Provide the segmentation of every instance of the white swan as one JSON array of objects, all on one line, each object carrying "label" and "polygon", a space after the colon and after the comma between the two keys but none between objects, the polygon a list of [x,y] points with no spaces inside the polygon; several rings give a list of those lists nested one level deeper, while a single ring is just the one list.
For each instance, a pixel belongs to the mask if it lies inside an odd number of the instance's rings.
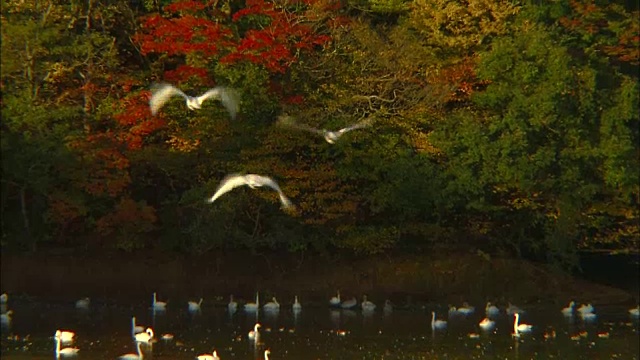
[{"label": "white swan", "polygon": [[159,110],[172,96],[177,95],[182,96],[186,101],[187,107],[191,110],[201,109],[203,102],[210,98],[216,98],[220,100],[229,113],[232,119],[235,118],[238,111],[238,104],[239,102],[235,93],[232,89],[220,86],[210,89],[200,96],[194,97],[187,95],[182,91],[171,84],[163,83],[152,86],[152,95],[149,102],[152,114],[156,115]]},{"label": "white swan", "polygon": [[270,350],[269,351],[268,349],[264,351],[264,360],[269,360]]},{"label": "white swan", "polygon": [[71,331],[65,331],[57,330],[54,336],[54,337],[58,339],[63,343],[65,343],[72,342],[75,336],[75,333]]},{"label": "white swan", "polygon": [[234,301],[234,299],[233,295],[230,295],[230,299],[228,305],[227,304],[228,312],[232,314],[236,312],[237,310],[238,305],[237,302]]},{"label": "white swan", "polygon": [[370,312],[375,310],[376,306],[373,302],[367,300],[367,296],[365,295],[363,295],[363,300],[361,304],[361,309],[364,311]]},{"label": "white swan", "polygon": [[484,318],[479,324],[479,326],[482,330],[489,331],[493,330],[495,327],[495,321],[490,320],[488,317],[486,318]]},{"label": "white swan", "polygon": [[571,301],[568,306],[562,309],[561,311],[563,315],[569,317],[573,316],[573,314],[575,306],[575,302],[573,301]]},{"label": "white swan", "polygon": [[136,318],[134,315],[131,320],[132,336],[136,335],[135,334],[143,332],[145,328],[143,327],[145,326],[137,325],[136,324]]},{"label": "white swan", "polygon": [[137,354],[135,353],[130,353],[122,355],[118,357],[121,360],[139,360],[143,359],[143,354],[141,350],[141,343],[137,341],[136,346],[137,350]]},{"label": "white swan", "polygon": [[78,310],[79,309],[85,310],[89,308],[90,302],[90,298],[87,297],[76,301],[75,306]]},{"label": "white swan", "polygon": [[341,305],[340,292],[341,291],[337,291],[337,295],[331,298],[329,301],[330,306],[332,306],[337,307]]},{"label": "white swan", "polygon": [[197,358],[197,360],[220,360],[216,350],[214,350],[212,354],[213,355],[205,354],[199,355],[195,358]]},{"label": "white swan", "polygon": [[341,303],[341,305],[340,305],[342,309],[351,309],[357,306],[357,301],[354,296],[349,300],[347,300]]},{"label": "white swan", "polygon": [[256,296],[256,298],[254,303],[246,303],[244,306],[244,310],[248,312],[254,312],[258,310],[259,308],[259,294],[257,291]]},{"label": "white swan", "polygon": [[278,192],[282,204],[285,209],[292,207],[292,202],[285,195],[277,183],[272,179],[265,176],[254,174],[248,174],[244,175],[240,174],[231,174],[224,178],[213,196],[207,200],[208,203],[212,203],[221,196],[237,187],[246,185],[253,189],[259,187],[266,186],[271,188]]},{"label": "white swan", "polygon": [[188,304],[188,311],[191,312],[197,312],[201,310],[201,305],[203,301],[203,298],[200,298],[199,302],[189,301]]},{"label": "white swan", "polygon": [[4,294],[0,295],[0,304],[6,304],[8,301],[8,297],[7,293],[2,293]]},{"label": "white swan", "polygon": [[341,136],[350,131],[367,127],[371,125],[371,121],[368,119],[351,126],[335,131],[331,131],[324,129],[318,129],[308,126],[309,125],[298,124],[294,121],[293,117],[286,115],[282,115],[278,117],[277,124],[283,126],[287,126],[303,130],[323,136],[325,140],[330,144],[336,143]]},{"label": "white swan", "polygon": [[153,339],[154,335],[153,329],[152,328],[148,328],[144,331],[146,332],[139,333],[134,335],[135,341],[138,342],[148,343]]},{"label": "white swan", "polygon": [[594,307],[590,303],[588,304],[582,304],[577,310],[581,315],[594,312]]},{"label": "white swan", "polygon": [[262,326],[258,323],[257,322],[254,326],[253,330],[251,330],[248,334],[248,338],[251,340],[256,340],[256,342],[259,338],[259,331],[258,329]]},{"label": "white swan", "polygon": [[514,333],[517,337],[519,333],[527,333],[532,331],[533,326],[528,324],[520,324],[519,321],[519,313],[515,313],[514,316],[515,316],[514,325]]},{"label": "white swan", "polygon": [[383,308],[383,312],[386,316],[387,315],[391,314],[393,310],[393,306],[390,300],[388,299],[384,301],[386,302],[385,303]]},{"label": "white swan", "polygon": [[5,313],[0,315],[0,322],[3,324],[8,324],[11,322],[13,313],[13,310],[10,310]]},{"label": "white swan", "polygon": [[485,307],[485,312],[487,317],[494,317],[498,316],[500,312],[499,308],[494,305],[490,302],[487,302],[486,306]]},{"label": "white swan", "polygon": [[457,308],[457,312],[464,315],[469,315],[474,313],[475,311],[475,307],[471,306],[466,302],[463,302],[463,306]]},{"label": "white swan", "polygon": [[294,302],[292,306],[293,313],[294,312],[299,312],[302,310],[302,306],[298,299],[298,298],[297,294],[294,298]]},{"label": "white swan", "polygon": [[56,347],[55,351],[56,359],[62,357],[76,356],[79,351],[79,349],[70,347],[64,348],[61,349],[61,343],[60,339],[56,338],[55,337]]},{"label": "white swan", "polygon": [[640,305],[635,308],[632,308],[628,310],[629,315],[633,317],[639,317],[640,315]]},{"label": "white swan", "polygon": [[272,301],[267,303],[263,305],[263,310],[272,312],[279,311],[280,307],[280,305],[277,300],[276,297],[272,297]]},{"label": "white swan", "polygon": [[166,310],[167,302],[157,301],[157,295],[155,291],[153,294],[153,299],[152,306],[153,310],[158,311],[162,311]]},{"label": "white swan", "polygon": [[445,329],[447,326],[447,322],[443,320],[436,320],[436,315],[434,311],[432,311],[432,315],[431,324],[432,330],[434,330]]},{"label": "white swan", "polygon": [[590,322],[596,320],[597,316],[595,313],[590,312],[588,313],[581,313],[580,315],[582,320],[586,322]]}]

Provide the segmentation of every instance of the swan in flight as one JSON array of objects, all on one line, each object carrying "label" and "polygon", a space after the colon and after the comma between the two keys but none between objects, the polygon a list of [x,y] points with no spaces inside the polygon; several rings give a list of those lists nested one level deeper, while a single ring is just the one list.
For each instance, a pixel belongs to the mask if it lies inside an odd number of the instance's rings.
[{"label": "swan in flight", "polygon": [[56,347],[55,351],[56,359],[61,358],[59,357],[76,356],[79,351],[79,349],[70,347],[64,348],[61,349],[60,343],[61,345],[61,343],[60,339],[56,337],[55,339],[56,343]]},{"label": "swan in flight", "polygon": [[54,337],[64,343],[72,342],[75,336],[75,333],[70,331],[65,331],[57,330]]},{"label": "swan in flight", "polygon": [[137,349],[137,354],[133,353],[130,353],[119,356],[118,359],[123,360],[138,360],[143,359],[143,355],[141,349],[141,344],[139,341],[136,345]]},{"label": "swan in flight", "polygon": [[436,320],[436,316],[434,311],[432,311],[432,317],[431,324],[432,330],[445,329],[447,326],[447,322],[443,320]]},{"label": "swan in flight", "polygon": [[350,131],[367,127],[371,125],[370,119],[365,120],[348,127],[335,131],[331,131],[324,129],[317,129],[303,124],[299,124],[294,121],[293,117],[286,115],[280,115],[276,123],[282,126],[287,126],[314,133],[323,136],[325,140],[330,144],[335,144],[341,136]]},{"label": "swan in flight", "polygon": [[254,174],[248,174],[244,175],[238,174],[233,174],[224,178],[220,184],[215,194],[207,200],[208,203],[212,203],[221,196],[237,187],[246,185],[253,189],[257,187],[267,186],[277,191],[284,208],[290,208],[292,205],[291,201],[286,197],[276,182],[272,179],[268,177]]},{"label": "swan in flight", "polygon": [[228,111],[233,120],[238,112],[238,100],[234,90],[220,86],[210,89],[200,96],[194,97],[188,95],[173,85],[166,83],[152,85],[152,95],[149,103],[152,114],[156,115],[159,110],[169,99],[175,95],[179,95],[185,99],[187,107],[191,110],[196,110],[201,109],[203,102],[210,98],[219,99]]},{"label": "swan in flight", "polygon": [[214,350],[212,354],[213,355],[205,354],[199,355],[197,356],[197,360],[220,360],[220,358],[218,355],[216,350]]}]

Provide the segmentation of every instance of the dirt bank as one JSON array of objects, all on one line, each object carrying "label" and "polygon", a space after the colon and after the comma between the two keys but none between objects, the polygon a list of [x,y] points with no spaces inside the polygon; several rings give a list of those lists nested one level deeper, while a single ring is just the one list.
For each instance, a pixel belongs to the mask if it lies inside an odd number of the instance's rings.
[{"label": "dirt bank", "polygon": [[396,303],[405,305],[408,301],[449,303],[467,301],[480,304],[489,299],[504,303],[511,301],[523,304],[542,302],[565,303],[569,298],[598,304],[612,304],[633,302],[634,296],[626,291],[580,280],[542,265],[515,259],[490,258],[472,254],[453,254],[433,256],[406,256],[355,258],[317,256],[304,258],[298,255],[275,253],[267,255],[240,253],[212,253],[205,256],[186,256],[171,254],[126,254],[118,253],[88,254],[54,253],[32,255],[3,253],[1,259],[1,290],[20,296],[32,296],[61,301],[70,301],[85,296],[106,301],[125,302],[135,299],[147,299],[154,290],[162,293],[162,298],[179,299],[219,296],[219,301],[226,299],[227,294],[233,293],[241,297],[249,297],[257,290],[266,295],[276,294],[283,299],[295,293],[312,302],[323,304],[339,288],[345,296],[367,294],[374,299],[390,298]]}]

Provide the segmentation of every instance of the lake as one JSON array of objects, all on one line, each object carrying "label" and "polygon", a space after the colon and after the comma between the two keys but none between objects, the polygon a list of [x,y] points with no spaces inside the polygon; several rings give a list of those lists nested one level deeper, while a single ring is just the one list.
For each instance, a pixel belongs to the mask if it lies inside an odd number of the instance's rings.
[{"label": "lake", "polygon": [[[513,317],[507,316],[503,308],[496,320],[496,329],[492,332],[482,332],[477,325],[484,316],[484,304],[474,304],[477,312],[468,316],[447,316],[447,304],[407,303],[396,304],[392,312],[382,311],[384,298],[369,299],[378,303],[374,313],[364,313],[360,310],[331,310],[327,303],[307,303],[302,299],[303,310],[296,316],[291,309],[291,300],[279,299],[283,307],[277,314],[260,311],[257,315],[243,312],[241,305],[234,315],[227,313],[226,298],[205,298],[200,313],[191,314],[187,308],[187,299],[169,299],[166,312],[155,313],[150,309],[151,297],[127,305],[106,299],[92,301],[88,310],[76,309],[74,301],[55,301],[23,295],[11,297],[2,312],[13,311],[11,323],[2,325],[0,346],[2,359],[54,359],[54,334],[57,329],[76,331],[76,341],[69,345],[81,349],[76,359],[114,359],[123,354],[137,352],[131,333],[131,317],[135,315],[139,324],[152,327],[158,341],[142,348],[145,359],[193,359],[198,355],[212,352],[215,348],[221,359],[263,359],[264,349],[270,349],[272,359],[463,359],[488,358],[513,359],[639,359],[638,320],[629,316],[628,310],[632,305],[596,306],[597,320],[587,324],[577,315],[572,319],[565,318],[558,307],[544,304],[518,304],[524,311],[520,320],[534,326],[532,333],[513,338]],[[431,311],[436,311],[437,318],[449,321],[445,331],[431,331]],[[249,339],[247,335],[257,321],[262,325],[258,345]],[[172,340],[164,341],[159,337],[167,332],[175,336]],[[327,301],[332,294],[326,294]]]}]

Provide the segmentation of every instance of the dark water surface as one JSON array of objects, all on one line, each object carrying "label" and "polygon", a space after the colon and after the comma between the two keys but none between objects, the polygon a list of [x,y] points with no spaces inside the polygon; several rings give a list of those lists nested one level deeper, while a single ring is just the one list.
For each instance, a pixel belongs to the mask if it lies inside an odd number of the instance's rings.
[{"label": "dark water surface", "polygon": [[[264,350],[269,348],[272,360],[283,359],[475,359],[483,358],[518,359],[639,359],[638,321],[629,316],[628,306],[596,306],[597,320],[587,325],[578,316],[568,321],[555,306],[517,304],[527,311],[520,320],[534,326],[533,333],[523,335],[517,340],[512,337],[512,319],[503,312],[497,319],[497,329],[490,333],[481,332],[477,324],[484,316],[484,304],[476,304],[476,314],[448,318],[446,304],[430,304],[384,312],[382,308],[383,299],[371,299],[379,304],[373,314],[365,314],[360,310],[332,310],[323,304],[306,305],[302,298],[303,310],[296,316],[291,309],[291,302],[281,299],[282,307],[278,314],[268,314],[261,310],[258,315],[245,313],[240,306],[237,313],[230,317],[223,299],[204,299],[200,313],[192,314],[187,311],[186,300],[170,300],[166,312],[154,314],[150,307],[150,296],[133,305],[93,301],[89,310],[78,310],[73,303],[62,302],[52,303],[45,299],[24,297],[10,298],[4,311],[13,310],[11,325],[3,325],[0,344],[2,359],[55,359],[53,335],[56,329],[76,331],[76,340],[71,346],[81,348],[76,359],[115,359],[124,353],[135,353],[136,347],[131,335],[131,317],[136,315],[139,325],[152,326],[158,341],[151,346],[143,346],[144,359],[193,359],[198,355],[216,350],[222,359],[262,359]],[[430,325],[432,309],[436,311],[439,318],[449,320],[447,330],[433,332]],[[246,336],[257,320],[262,324],[260,341],[256,347]],[[174,340],[162,341],[159,336],[166,333],[174,334]],[[479,333],[479,338],[470,338],[469,333]],[[544,338],[554,330],[555,338]]]}]

